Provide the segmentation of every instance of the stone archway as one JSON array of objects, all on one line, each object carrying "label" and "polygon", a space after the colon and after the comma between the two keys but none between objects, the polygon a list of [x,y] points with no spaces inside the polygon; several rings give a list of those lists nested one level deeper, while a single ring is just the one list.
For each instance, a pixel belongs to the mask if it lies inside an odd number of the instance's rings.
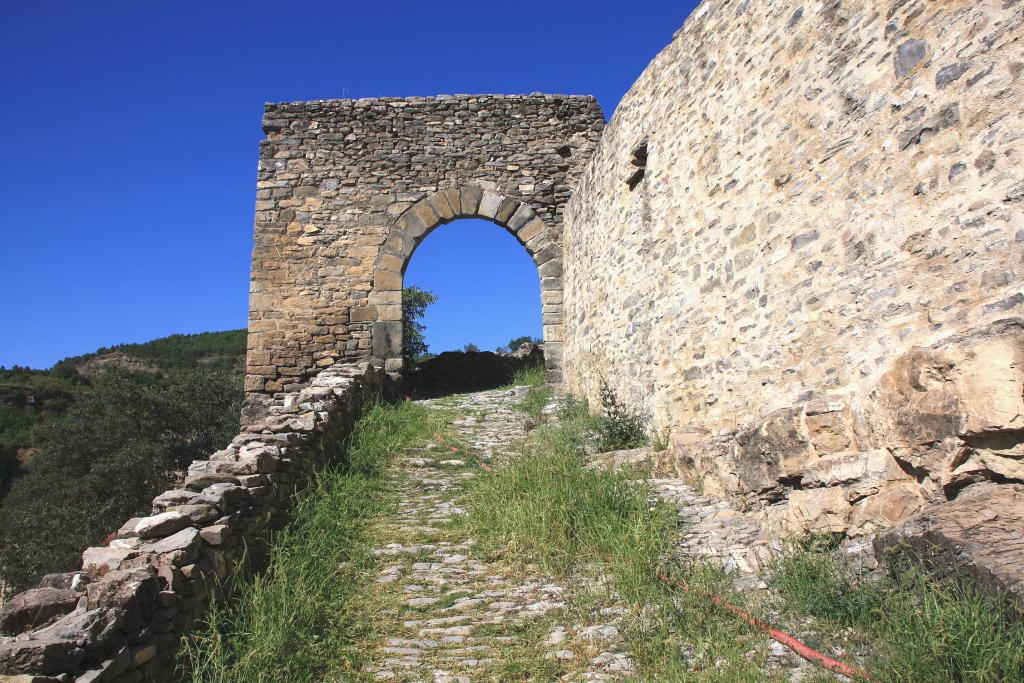
[{"label": "stone archway", "polygon": [[562,250],[551,238],[551,229],[526,201],[475,185],[465,185],[459,188],[438,191],[407,208],[393,223],[374,266],[373,288],[368,301],[378,310],[372,331],[372,362],[390,372],[402,369],[401,294],[405,271],[416,248],[435,228],[460,218],[479,218],[489,220],[506,229],[523,245],[537,266],[541,287],[542,323],[548,383],[561,383],[563,330],[562,311]]},{"label": "stone archway", "polygon": [[267,104],[263,122],[266,139],[261,143],[250,295],[248,349],[245,388],[254,402],[275,393],[300,389],[322,370],[338,363],[371,362],[395,372],[399,368],[401,283],[406,263],[417,243],[434,227],[459,217],[486,217],[516,234],[537,263],[542,283],[542,309],[549,381],[561,382],[563,332],[561,286],[561,237],[563,213],[590,160],[604,126],[603,114],[593,97],[533,94],[529,95],[455,95],[430,98],[339,100]]}]

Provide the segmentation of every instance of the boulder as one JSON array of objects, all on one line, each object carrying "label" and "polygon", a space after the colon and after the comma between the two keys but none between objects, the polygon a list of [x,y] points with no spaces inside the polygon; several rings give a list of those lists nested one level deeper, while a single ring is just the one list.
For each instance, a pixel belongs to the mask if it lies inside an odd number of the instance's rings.
[{"label": "boulder", "polygon": [[[863,536],[888,527],[920,511],[926,502],[917,483],[913,481],[891,483],[880,483],[878,491],[865,497],[854,504],[848,532],[850,536]],[[847,500],[851,497],[848,491]]]},{"label": "boulder", "polygon": [[60,588],[43,587],[28,590],[12,597],[0,610],[0,633],[7,635],[17,635],[26,631],[41,627],[74,610],[81,596],[77,591]]},{"label": "boulder", "polygon": [[973,485],[962,491],[956,499],[933,504],[876,537],[875,546],[879,556],[886,552],[904,552],[931,567],[945,572],[965,574],[972,577],[982,589],[1004,592],[1024,617],[1024,492],[1024,485],[985,483]]},{"label": "boulder", "polygon": [[871,451],[838,453],[826,455],[807,464],[802,471],[801,485],[807,488],[830,486],[868,480],[891,481],[910,478],[899,467],[892,455],[886,449],[876,449]]},{"label": "boulder", "polygon": [[86,584],[94,580],[91,576],[82,572],[65,572],[61,573],[46,574],[40,581],[40,587],[46,587],[77,590],[82,590]]},{"label": "boulder", "polygon": [[640,448],[612,451],[595,455],[587,465],[588,468],[614,471],[629,470],[650,470],[653,464],[653,453],[650,447],[640,447]]},{"label": "boulder", "polygon": [[772,412],[754,428],[736,435],[736,469],[743,490],[758,492],[773,488],[779,484],[780,480],[792,477],[800,473],[808,462],[817,457],[803,428],[803,407],[793,407]]}]

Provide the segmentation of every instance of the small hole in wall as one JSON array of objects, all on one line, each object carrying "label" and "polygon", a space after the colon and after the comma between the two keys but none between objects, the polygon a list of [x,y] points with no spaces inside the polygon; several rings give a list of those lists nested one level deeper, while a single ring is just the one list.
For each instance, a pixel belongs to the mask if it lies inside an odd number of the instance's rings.
[{"label": "small hole in wall", "polygon": [[648,154],[648,144],[646,140],[638,145],[632,152],[631,165],[636,168],[627,179],[627,184],[630,190],[634,190],[638,186],[645,176]]},{"label": "small hole in wall", "polygon": [[572,154],[572,148],[568,145],[564,145],[556,149],[556,153],[562,158],[565,159],[570,158]]}]

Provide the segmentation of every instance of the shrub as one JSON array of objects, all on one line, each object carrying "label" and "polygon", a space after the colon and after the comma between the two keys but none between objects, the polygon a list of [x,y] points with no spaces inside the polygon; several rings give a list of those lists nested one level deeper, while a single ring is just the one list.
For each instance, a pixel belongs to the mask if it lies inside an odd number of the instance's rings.
[{"label": "shrub", "polygon": [[598,421],[596,445],[599,451],[603,452],[641,447],[647,443],[646,420],[644,416],[620,402],[611,387],[602,378],[600,386],[600,392],[602,408],[602,419]]},{"label": "shrub", "polygon": [[511,339],[508,343],[506,347],[509,352],[513,352],[519,349],[524,344],[529,343],[537,345],[542,344],[542,339],[529,336],[522,336]]}]

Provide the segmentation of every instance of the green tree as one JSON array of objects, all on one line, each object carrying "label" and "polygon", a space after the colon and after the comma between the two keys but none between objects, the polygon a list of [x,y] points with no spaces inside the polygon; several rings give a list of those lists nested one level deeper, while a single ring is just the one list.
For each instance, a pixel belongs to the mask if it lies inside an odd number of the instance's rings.
[{"label": "green tree", "polygon": [[464,352],[479,352],[480,350],[478,346],[474,343],[470,342],[465,345],[463,349]]},{"label": "green tree", "polygon": [[509,352],[513,352],[517,350],[525,343],[540,344],[542,340],[538,338],[534,338],[530,336],[521,336],[508,341],[507,348]]},{"label": "green tree", "polygon": [[402,289],[402,357],[407,366],[415,364],[428,350],[424,335],[425,326],[419,322],[428,307],[437,301],[437,296],[431,292],[415,286]]},{"label": "green tree", "polygon": [[226,444],[237,431],[242,392],[239,374],[205,369],[179,372],[167,377],[113,370],[98,377],[92,390],[78,398],[64,414],[52,420],[40,434],[40,449],[13,483],[0,508],[0,564],[5,582],[17,590],[32,586],[43,573],[70,570],[79,566],[81,550],[102,540],[132,515],[147,514],[153,497],[169,487],[191,460],[203,458]]}]

